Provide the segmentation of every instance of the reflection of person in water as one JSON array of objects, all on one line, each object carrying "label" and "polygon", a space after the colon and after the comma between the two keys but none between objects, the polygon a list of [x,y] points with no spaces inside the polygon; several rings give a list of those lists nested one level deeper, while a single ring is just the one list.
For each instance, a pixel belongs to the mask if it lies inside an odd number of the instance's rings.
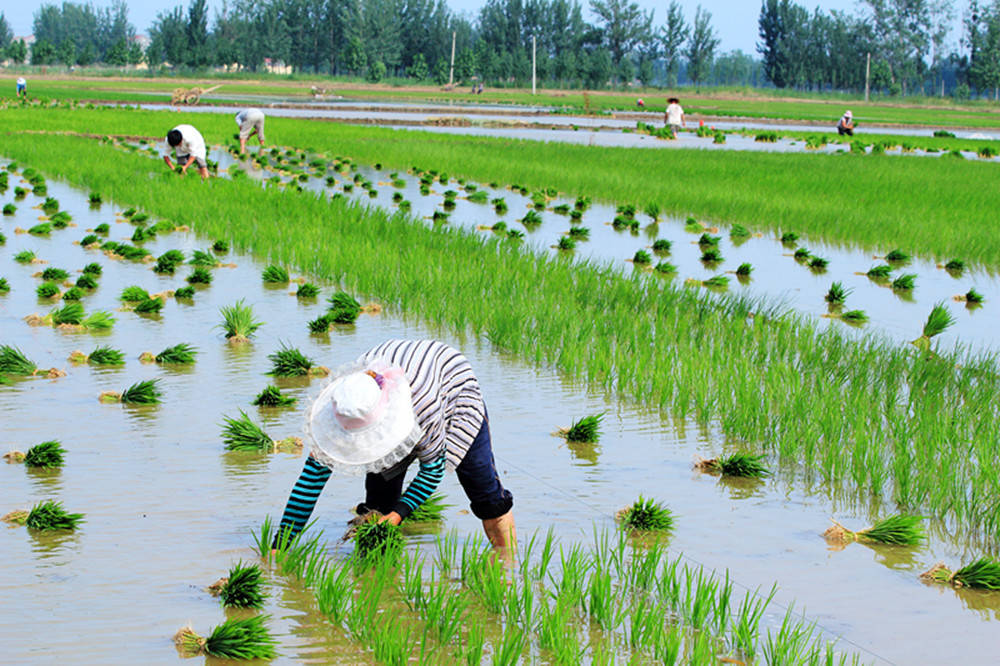
[{"label": "reflection of person in water", "polygon": [[853,132],[855,127],[853,120],[852,112],[848,109],[839,121],[837,127],[838,132],[841,136],[846,135],[853,136]]}]

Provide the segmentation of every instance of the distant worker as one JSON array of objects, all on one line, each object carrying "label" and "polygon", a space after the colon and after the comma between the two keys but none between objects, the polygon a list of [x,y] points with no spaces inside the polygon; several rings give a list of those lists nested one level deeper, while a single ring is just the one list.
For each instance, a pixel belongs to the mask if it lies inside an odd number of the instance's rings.
[{"label": "distant worker", "polygon": [[841,136],[846,135],[853,136],[855,125],[851,111],[847,110],[839,121],[837,127],[838,132]]},{"label": "distant worker", "polygon": [[240,129],[239,130],[240,155],[244,154],[247,141],[256,132],[260,145],[263,148],[265,142],[264,131],[264,121],[265,117],[263,112],[256,108],[249,108],[241,110],[235,117],[235,120]]},{"label": "distant worker", "polygon": [[668,105],[664,116],[665,124],[669,126],[673,138],[677,139],[681,127],[686,125],[683,108],[679,105],[679,99],[673,97],[668,99]]},{"label": "distant worker", "polygon": [[642,98],[638,98],[637,101],[637,107],[640,108],[644,108],[645,106],[644,101]]},{"label": "distant worker", "polygon": [[16,97],[27,97],[26,86],[26,81],[24,77],[17,77],[16,84]]},{"label": "distant worker", "polygon": [[[206,145],[200,132],[192,126],[187,124],[181,124],[170,130],[167,134],[167,142],[169,147],[174,149],[182,175],[186,175],[187,168],[193,163],[197,163],[199,172],[203,180],[209,178],[206,155]],[[164,161],[170,169],[175,169],[168,152],[164,157]]]},{"label": "distant worker", "polygon": [[482,94],[483,92],[483,85],[481,81],[478,85],[477,89],[476,94]]}]

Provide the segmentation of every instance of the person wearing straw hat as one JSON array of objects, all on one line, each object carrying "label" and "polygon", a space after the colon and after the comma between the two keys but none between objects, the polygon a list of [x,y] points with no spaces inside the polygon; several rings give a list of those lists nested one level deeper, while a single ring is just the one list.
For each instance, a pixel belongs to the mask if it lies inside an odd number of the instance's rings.
[{"label": "person wearing straw hat", "polygon": [[853,136],[855,125],[851,111],[847,110],[839,121],[837,126],[838,134],[842,136],[845,135]]},{"label": "person wearing straw hat", "polygon": [[247,142],[251,136],[255,133],[257,134],[259,143],[262,149],[265,143],[264,132],[264,125],[265,115],[260,109],[254,108],[247,108],[240,111],[236,114],[235,119],[236,123],[239,127],[239,132],[238,136],[240,148],[240,155],[244,155]]},{"label": "person wearing straw hat", "polygon": [[[512,494],[501,484],[493,456],[487,412],[479,384],[467,359],[456,349],[434,340],[390,340],[366,352],[357,360],[337,370],[306,412],[306,431],[312,449],[287,502],[278,532],[279,539],[296,535],[304,528],[331,473],[365,474],[365,501],[355,509],[360,516],[376,510],[386,520],[397,525],[435,492],[447,468],[454,469],[470,503],[471,510],[482,522],[487,538],[501,555],[513,554],[516,544]],[[403,491],[405,472],[415,459],[419,464],[419,472]]]}]

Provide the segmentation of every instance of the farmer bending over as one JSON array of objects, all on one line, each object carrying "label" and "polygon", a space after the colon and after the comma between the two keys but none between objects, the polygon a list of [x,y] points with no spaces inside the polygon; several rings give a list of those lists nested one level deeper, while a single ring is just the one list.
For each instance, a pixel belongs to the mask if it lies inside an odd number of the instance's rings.
[{"label": "farmer bending over", "polygon": [[27,97],[26,86],[26,79],[22,76],[17,78],[16,83],[16,97]]},{"label": "farmer bending over", "polygon": [[[494,462],[486,409],[478,382],[467,359],[456,349],[437,341],[390,340],[368,351],[353,363],[339,369],[307,410],[307,432],[312,449],[286,506],[277,535],[295,535],[303,529],[331,472],[365,473],[365,501],[355,509],[360,514],[378,510],[380,519],[397,525],[437,490],[447,467],[454,469],[477,517],[482,520],[487,538],[502,558],[507,559],[515,554],[516,540],[512,494],[502,486]],[[403,491],[405,471],[415,459],[419,462],[419,472]]]},{"label": "farmer bending over", "polygon": [[677,139],[681,126],[686,125],[685,121],[683,108],[680,106],[678,98],[669,98],[664,117],[665,124],[669,126],[673,138]]},{"label": "farmer bending over", "polygon": [[[167,135],[167,144],[175,150],[177,160],[181,168],[182,175],[186,175],[187,168],[193,163],[197,163],[199,172],[203,180],[209,177],[206,158],[206,146],[202,135],[193,126],[186,124],[181,124],[170,130]],[[168,153],[163,159],[170,169],[175,169]]]},{"label": "farmer bending over", "polygon": [[239,128],[239,133],[240,155],[244,154],[247,141],[255,132],[257,134],[260,146],[263,147],[265,142],[264,133],[264,114],[260,109],[252,108],[248,108],[242,110],[236,114],[235,120]]},{"label": "farmer bending over", "polygon": [[853,136],[853,131],[855,127],[851,111],[847,110],[839,121],[837,127],[838,132],[841,136],[846,135]]}]

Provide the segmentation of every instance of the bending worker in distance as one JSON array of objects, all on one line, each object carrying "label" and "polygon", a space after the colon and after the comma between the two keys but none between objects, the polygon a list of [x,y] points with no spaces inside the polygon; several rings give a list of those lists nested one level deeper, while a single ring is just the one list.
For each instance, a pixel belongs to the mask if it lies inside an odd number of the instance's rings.
[{"label": "bending worker in distance", "polygon": [[248,108],[242,110],[236,114],[235,120],[239,128],[239,134],[240,156],[245,153],[246,144],[250,137],[256,132],[261,148],[263,148],[265,143],[264,132],[264,114],[260,109],[254,108]]},{"label": "bending worker in distance", "polygon": [[839,121],[837,126],[838,134],[842,136],[845,135],[853,136],[855,125],[851,111],[847,110]]},{"label": "bending worker in distance", "polygon": [[[447,467],[454,469],[471,505],[471,510],[482,522],[487,537],[502,558],[512,558],[517,548],[512,495],[500,482],[493,455],[487,414],[479,383],[467,359],[457,350],[436,340],[389,340],[333,373],[332,378],[307,410],[307,431],[311,452],[287,503],[275,541],[298,533],[304,528],[332,471],[365,475],[365,501],[355,509],[360,516],[376,510],[380,519],[397,525],[437,490]],[[403,492],[405,472],[414,459],[419,461],[419,472]]]},{"label": "bending worker in distance", "polygon": [[[206,147],[203,137],[197,129],[187,124],[181,124],[170,130],[167,135],[167,142],[169,147],[174,149],[178,163],[181,167],[181,174],[186,175],[187,168],[193,163],[197,163],[199,172],[203,180],[209,177],[206,156]],[[174,166],[168,154],[164,156],[164,161],[172,171]]]}]

